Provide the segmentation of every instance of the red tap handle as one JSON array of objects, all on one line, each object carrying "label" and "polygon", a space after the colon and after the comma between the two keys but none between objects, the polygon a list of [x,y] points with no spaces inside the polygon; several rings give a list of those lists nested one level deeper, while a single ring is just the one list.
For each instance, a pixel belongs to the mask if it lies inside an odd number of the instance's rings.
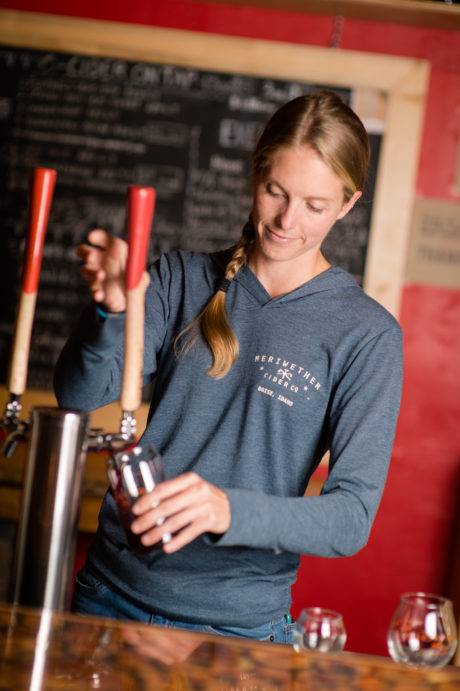
[{"label": "red tap handle", "polygon": [[56,176],[56,170],[45,168],[36,168],[33,173],[29,209],[29,221],[25,261],[22,278],[22,290],[27,293],[36,293],[38,286],[45,235],[54,191]]},{"label": "red tap handle", "polygon": [[144,337],[145,297],[146,282],[141,282],[146,265],[148,242],[152,223],[155,200],[155,190],[150,187],[130,186],[128,192],[128,241],[129,247],[126,274],[126,310],[125,333],[125,354],[121,395],[121,406],[123,411],[128,411],[132,413],[138,408],[141,402]]},{"label": "red tap handle", "polygon": [[146,265],[148,245],[152,222],[156,196],[155,191],[152,187],[144,187],[131,185],[128,189],[128,238],[129,250],[126,273],[126,287],[128,291],[134,289],[139,285]]},{"label": "red tap handle", "polygon": [[32,330],[45,235],[52,200],[56,177],[56,170],[41,168],[36,168],[33,173],[31,187],[29,209],[29,222],[19,307],[16,321],[12,355],[8,380],[8,388],[10,393],[18,397],[24,393],[26,384],[29,354]]}]

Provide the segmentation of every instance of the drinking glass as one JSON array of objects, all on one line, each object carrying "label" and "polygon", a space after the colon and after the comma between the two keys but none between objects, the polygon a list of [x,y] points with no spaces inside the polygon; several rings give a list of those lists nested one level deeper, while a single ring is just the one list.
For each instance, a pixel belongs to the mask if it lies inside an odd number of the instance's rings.
[{"label": "drinking glass", "polygon": [[314,650],[322,652],[335,652],[343,650],[346,640],[346,631],[342,615],[334,611],[318,607],[311,607],[303,610],[297,620],[294,632],[294,639],[293,644],[296,651],[303,649]]},{"label": "drinking glass", "polygon": [[[144,494],[150,492],[160,483],[164,480],[164,468],[162,458],[153,445],[147,444],[116,453],[108,459],[108,476],[118,508],[121,522],[125,530],[128,542],[132,550],[139,552],[149,551],[153,548],[160,547],[161,543],[147,547],[140,542],[141,534],[136,534],[131,531],[131,524],[135,518],[132,512],[132,505]],[[171,536],[168,532],[162,539],[163,544],[171,540]]]},{"label": "drinking glass", "polygon": [[419,592],[402,594],[397,608],[391,622],[387,638],[388,649],[393,661],[419,667],[426,667],[439,668],[445,666],[453,657],[457,644],[456,628],[451,601],[440,596]]}]

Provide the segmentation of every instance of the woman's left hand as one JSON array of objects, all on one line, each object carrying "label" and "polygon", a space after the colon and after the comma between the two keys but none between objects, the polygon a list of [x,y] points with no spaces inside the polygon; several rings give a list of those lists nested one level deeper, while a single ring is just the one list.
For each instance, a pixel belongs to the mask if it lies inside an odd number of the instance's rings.
[{"label": "woman's left hand", "polygon": [[230,525],[231,514],[229,501],[225,492],[216,486],[206,481],[194,472],[189,472],[161,483],[151,492],[141,497],[132,507],[133,514],[137,517],[131,525],[131,530],[137,534],[142,534],[141,541],[143,545],[150,546],[162,540],[163,536],[169,532],[172,536],[171,540],[163,545],[163,550],[168,553],[175,552],[202,534],[208,532],[219,534],[225,533]]}]

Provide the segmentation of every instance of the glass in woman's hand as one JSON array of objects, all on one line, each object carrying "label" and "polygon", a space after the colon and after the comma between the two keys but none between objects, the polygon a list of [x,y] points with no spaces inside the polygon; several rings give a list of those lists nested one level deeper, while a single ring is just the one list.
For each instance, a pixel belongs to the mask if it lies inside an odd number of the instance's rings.
[{"label": "glass in woman's hand", "polygon": [[[161,456],[151,444],[136,446],[129,450],[116,453],[108,459],[108,475],[114,497],[116,501],[121,522],[125,530],[128,543],[131,549],[138,552],[147,552],[156,546],[145,547],[141,541],[141,534],[134,534],[131,529],[131,525],[135,517],[132,512],[132,506],[144,494],[150,492],[160,483],[164,480],[164,468]],[[170,540],[172,536],[165,534],[162,541],[164,543]]]}]

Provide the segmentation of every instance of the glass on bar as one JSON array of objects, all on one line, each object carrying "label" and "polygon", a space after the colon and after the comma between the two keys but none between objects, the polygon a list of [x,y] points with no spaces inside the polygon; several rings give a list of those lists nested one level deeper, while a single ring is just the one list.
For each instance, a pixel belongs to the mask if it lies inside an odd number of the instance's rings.
[{"label": "glass on bar", "polygon": [[335,611],[318,607],[311,607],[302,610],[297,620],[294,632],[293,647],[298,651],[307,649],[322,652],[337,652],[342,650],[346,641],[346,631],[342,615]]},{"label": "glass on bar", "polygon": [[388,631],[387,642],[389,653],[395,662],[421,667],[441,668],[449,663],[455,652],[457,645],[456,627],[453,612],[452,602],[441,596],[419,592],[401,594],[400,602],[393,617]]}]

